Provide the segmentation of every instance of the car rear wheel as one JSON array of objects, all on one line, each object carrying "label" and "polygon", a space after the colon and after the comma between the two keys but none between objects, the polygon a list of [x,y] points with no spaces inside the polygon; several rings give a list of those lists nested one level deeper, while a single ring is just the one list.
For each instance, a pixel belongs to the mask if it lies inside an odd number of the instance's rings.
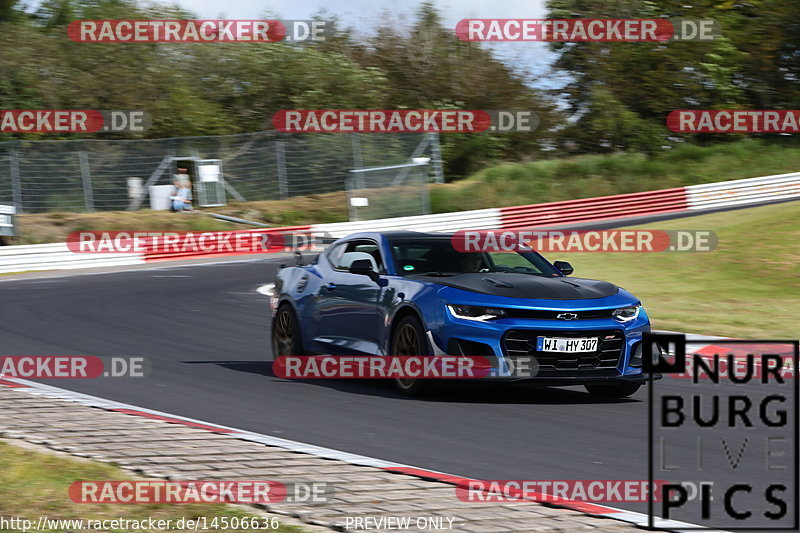
[{"label": "car rear wheel", "polygon": [[273,357],[294,355],[295,356],[304,354],[300,332],[299,321],[293,307],[289,303],[284,303],[279,306],[272,324],[272,347]]},{"label": "car rear wheel", "polygon": [[[400,320],[393,332],[390,351],[390,356],[425,356],[429,355],[428,345],[423,327],[417,316],[409,315]],[[394,382],[398,390],[403,394],[410,397],[419,396],[429,391],[431,384],[430,380],[415,378],[395,378]]]},{"label": "car rear wheel", "polygon": [[618,399],[627,397],[636,393],[642,385],[639,383],[592,383],[583,385],[592,396],[605,399]]}]

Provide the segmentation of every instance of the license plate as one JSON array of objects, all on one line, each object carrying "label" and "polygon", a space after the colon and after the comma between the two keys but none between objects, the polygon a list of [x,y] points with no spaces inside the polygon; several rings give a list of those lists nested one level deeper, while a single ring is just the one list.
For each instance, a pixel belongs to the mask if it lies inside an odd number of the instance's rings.
[{"label": "license plate", "polygon": [[569,353],[594,352],[597,350],[598,338],[569,338],[547,337],[537,337],[537,351],[542,352],[558,352]]}]

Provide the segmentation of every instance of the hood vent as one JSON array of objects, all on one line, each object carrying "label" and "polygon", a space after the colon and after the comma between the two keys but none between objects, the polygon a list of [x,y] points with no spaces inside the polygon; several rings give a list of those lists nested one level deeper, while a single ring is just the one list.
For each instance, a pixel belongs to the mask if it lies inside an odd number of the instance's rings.
[{"label": "hood vent", "polygon": [[480,279],[485,282],[489,283],[496,287],[501,288],[513,288],[513,285],[500,281],[488,277],[484,277]]}]

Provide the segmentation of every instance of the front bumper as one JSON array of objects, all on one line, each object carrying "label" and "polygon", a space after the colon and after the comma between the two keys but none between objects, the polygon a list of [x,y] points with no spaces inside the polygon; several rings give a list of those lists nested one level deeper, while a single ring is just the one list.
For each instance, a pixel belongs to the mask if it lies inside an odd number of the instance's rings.
[{"label": "front bumper", "polygon": [[[621,323],[611,318],[567,321],[560,320],[502,319],[484,322],[445,316],[438,327],[429,332],[436,353],[445,354],[489,357],[494,365],[492,376],[483,379],[509,381],[525,381],[556,385],[577,385],[593,382],[646,382],[649,376],[642,372],[641,363],[631,362],[641,345],[642,333],[650,331],[650,321],[643,309],[638,318],[628,323]],[[537,350],[536,339],[540,336],[576,337],[599,337],[596,352],[579,353],[541,352]]]}]

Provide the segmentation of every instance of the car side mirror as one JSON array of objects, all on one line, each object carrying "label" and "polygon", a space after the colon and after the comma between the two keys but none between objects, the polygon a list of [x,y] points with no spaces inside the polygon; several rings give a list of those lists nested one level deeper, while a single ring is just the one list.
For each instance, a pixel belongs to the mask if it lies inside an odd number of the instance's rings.
[{"label": "car side mirror", "polygon": [[378,272],[373,271],[371,261],[368,259],[360,259],[353,261],[348,270],[350,274],[364,275],[368,276],[371,280],[377,282],[379,278]]},{"label": "car side mirror", "polygon": [[569,262],[563,261],[555,261],[554,266],[566,276],[571,274],[575,271]]}]

